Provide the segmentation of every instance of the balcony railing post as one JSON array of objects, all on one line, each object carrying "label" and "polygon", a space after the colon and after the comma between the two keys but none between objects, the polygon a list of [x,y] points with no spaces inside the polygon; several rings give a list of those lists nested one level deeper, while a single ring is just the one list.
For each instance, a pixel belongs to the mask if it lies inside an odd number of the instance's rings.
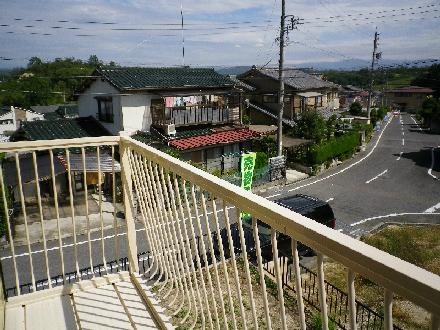
[{"label": "balcony railing post", "polygon": [[130,273],[138,273],[139,269],[137,255],[136,230],[133,216],[134,212],[133,197],[133,190],[132,175],[129,162],[129,151],[127,144],[124,140],[125,135],[121,131],[120,135],[121,139],[120,140],[121,170],[121,174],[123,190],[124,211],[126,222],[127,232],[128,256],[130,267]]}]

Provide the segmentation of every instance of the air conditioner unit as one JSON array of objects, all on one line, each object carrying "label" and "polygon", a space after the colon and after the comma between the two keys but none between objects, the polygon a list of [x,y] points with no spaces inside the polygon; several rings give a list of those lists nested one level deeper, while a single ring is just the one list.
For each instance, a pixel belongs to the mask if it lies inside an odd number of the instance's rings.
[{"label": "air conditioner unit", "polygon": [[172,136],[176,135],[176,133],[175,124],[166,124],[165,126],[164,124],[164,129],[165,135]]}]

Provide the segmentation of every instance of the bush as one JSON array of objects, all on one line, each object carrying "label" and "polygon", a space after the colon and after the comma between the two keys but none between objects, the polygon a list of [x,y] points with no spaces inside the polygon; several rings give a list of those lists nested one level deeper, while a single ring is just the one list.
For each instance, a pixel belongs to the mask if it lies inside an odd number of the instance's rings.
[{"label": "bush", "polygon": [[344,154],[348,154],[354,152],[360,141],[358,132],[351,132],[323,143],[315,145],[310,148],[309,157],[309,164],[321,164],[328,160],[330,160]]},{"label": "bush", "polygon": [[[323,329],[322,324],[321,314],[315,314],[313,317],[311,327],[311,329],[315,330],[319,330]],[[335,329],[335,325],[333,321],[329,319],[328,322],[328,328],[329,330],[333,330]]]},{"label": "bush", "polygon": [[255,169],[259,169],[264,167],[267,166],[268,162],[268,157],[266,153],[264,152],[256,152]]},{"label": "bush", "polygon": [[350,114],[354,116],[358,116],[362,114],[362,105],[358,102],[354,102],[350,105],[349,110]]}]

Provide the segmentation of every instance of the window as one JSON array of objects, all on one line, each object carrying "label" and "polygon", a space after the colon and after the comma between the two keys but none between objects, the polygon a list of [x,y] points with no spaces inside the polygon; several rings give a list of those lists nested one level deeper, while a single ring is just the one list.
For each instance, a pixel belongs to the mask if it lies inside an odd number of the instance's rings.
[{"label": "window", "polygon": [[98,103],[98,118],[99,120],[104,122],[113,123],[113,112],[112,97],[99,97],[101,98],[96,98]]},{"label": "window", "polygon": [[278,103],[278,99],[277,94],[265,94],[267,95],[263,95],[263,103]]}]

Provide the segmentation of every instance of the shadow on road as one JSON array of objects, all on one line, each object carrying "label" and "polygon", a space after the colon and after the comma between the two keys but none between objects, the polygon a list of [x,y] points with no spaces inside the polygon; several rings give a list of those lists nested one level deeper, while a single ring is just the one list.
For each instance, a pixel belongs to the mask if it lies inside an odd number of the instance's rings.
[{"label": "shadow on road", "polygon": [[[424,148],[416,152],[410,152],[404,153],[400,156],[403,158],[409,159],[413,161],[417,166],[424,167],[428,170],[431,166],[432,159],[431,158],[431,148]],[[435,161],[433,169],[433,171],[440,171],[440,161],[438,161],[440,158],[440,150],[436,149],[434,152]],[[393,154],[398,157],[400,155],[398,154]]]}]

